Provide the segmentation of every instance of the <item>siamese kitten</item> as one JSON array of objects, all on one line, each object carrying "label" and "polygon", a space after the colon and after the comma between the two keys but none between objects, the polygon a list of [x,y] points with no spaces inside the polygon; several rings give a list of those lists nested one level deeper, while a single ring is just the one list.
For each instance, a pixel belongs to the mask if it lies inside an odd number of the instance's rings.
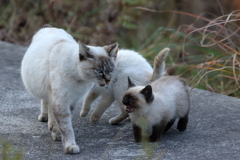
[{"label": "siamese kitten", "polygon": [[128,82],[129,88],[125,94],[123,98],[122,103],[126,106],[125,108],[128,113],[132,123],[134,137],[137,142],[139,142],[143,139],[147,139],[152,142],[154,142],[160,139],[162,133],[167,131],[175,123],[175,119],[179,118],[177,128],[180,132],[186,130],[188,121],[188,116],[190,108],[190,101],[189,92],[187,87],[185,81],[180,78],[173,76],[165,76],[145,86],[137,86],[131,82],[130,78],[128,78]]},{"label": "siamese kitten", "polygon": [[91,116],[91,122],[95,122],[99,121],[102,115],[109,106],[116,100],[118,106],[120,110],[120,114],[115,117],[111,118],[109,121],[110,124],[117,124],[124,120],[124,119],[128,117],[128,113],[125,111],[125,107],[122,103],[122,98],[125,92],[127,91],[128,87],[127,77],[130,76],[134,80],[136,84],[140,85],[144,85],[148,84],[152,81],[159,78],[165,74],[165,65],[164,61],[169,51],[169,48],[164,48],[156,57],[154,63],[154,71],[148,62],[141,55],[134,51],[128,50],[120,50],[116,59],[115,68],[112,75],[112,80],[108,86],[102,87],[95,85],[93,87],[87,95],[84,101],[80,116],[85,117],[88,113],[91,107],[93,101],[100,96],[102,96],[98,105],[94,110]]},{"label": "siamese kitten", "polygon": [[99,86],[103,86],[107,84],[111,81],[111,73],[114,68],[114,60],[117,56],[118,47],[117,43],[107,46],[101,47],[87,46],[76,42],[71,35],[70,35],[62,29],[52,28],[42,28],[35,34],[31,43],[22,60],[21,73],[23,82],[27,90],[34,96],[41,99],[41,113],[38,117],[39,121],[48,121],[48,127],[51,131],[53,140],[58,140],[57,133],[59,130],[63,139],[64,153],[79,153],[79,147],[76,143],[71,119],[72,117],[72,112],[81,95],[83,95],[87,91],[85,84],[92,82]]}]

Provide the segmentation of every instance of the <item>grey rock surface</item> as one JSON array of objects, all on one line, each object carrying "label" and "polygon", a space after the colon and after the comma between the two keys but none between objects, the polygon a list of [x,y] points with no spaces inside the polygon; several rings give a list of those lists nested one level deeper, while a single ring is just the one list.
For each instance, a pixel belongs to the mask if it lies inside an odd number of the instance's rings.
[{"label": "grey rock surface", "polygon": [[118,159],[127,160],[140,158],[145,159],[184,160],[182,159],[190,160],[194,159],[201,160],[240,159],[240,99],[234,98],[197,89],[193,89],[191,93],[193,101],[191,108],[188,127],[186,131],[181,134],[176,128],[176,124],[166,133],[163,136],[161,142],[151,143],[134,143],[130,121],[126,120],[119,125],[109,125],[108,120],[117,114],[114,106],[110,107],[104,115],[99,123],[91,123],[88,116],[82,119],[79,115],[81,107],[81,101],[79,107],[74,109],[73,124],[76,137],[76,141],[80,147],[80,153],[75,155],[68,155],[63,153],[61,142],[52,141],[51,134],[47,128],[47,123],[38,122],[37,117],[40,112],[40,101],[29,94],[25,89],[22,82],[20,74],[20,67],[22,58],[27,48],[15,45],[4,42],[0,42],[0,139],[8,140],[15,148],[23,150],[25,159],[30,160],[57,159],[70,160],[80,160],[91,159],[95,160],[102,159]]}]

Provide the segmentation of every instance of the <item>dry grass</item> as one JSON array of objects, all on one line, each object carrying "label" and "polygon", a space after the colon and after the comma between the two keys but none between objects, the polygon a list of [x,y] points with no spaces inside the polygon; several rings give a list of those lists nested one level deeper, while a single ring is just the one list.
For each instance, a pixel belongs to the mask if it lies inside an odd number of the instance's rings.
[{"label": "dry grass", "polygon": [[[207,13],[203,13],[199,15],[178,10],[176,10],[175,1],[139,0],[134,1],[126,0],[106,1],[93,0],[73,2],[60,0],[51,0],[47,1],[35,0],[2,0],[0,3],[0,40],[6,41],[18,44],[25,45],[29,44],[34,33],[45,24],[50,24],[57,27],[65,29],[77,39],[84,43],[94,45],[103,45],[112,43],[118,41],[122,48],[131,48],[139,51],[151,62],[159,51],[166,47],[170,47],[171,51],[167,60],[167,64],[170,74],[179,75],[187,79],[189,85],[199,88],[236,97],[240,97],[239,86],[239,53],[239,49],[238,45],[240,40],[239,27],[239,11],[235,11],[229,14],[224,14],[222,5],[218,3],[222,16],[218,16]],[[190,17],[194,20],[189,24],[183,24],[179,21],[179,15],[183,15]],[[201,20],[202,26],[198,25]]]},{"label": "dry grass", "polygon": [[[170,73],[180,75],[186,78],[191,86],[209,90],[210,91],[237,97],[240,96],[239,88],[240,72],[240,67],[239,58],[240,54],[238,45],[240,40],[239,27],[240,11],[233,11],[232,13],[217,17],[211,20],[203,16],[204,14],[198,15],[172,10],[164,10],[160,11],[142,7],[137,7],[138,9],[149,12],[153,12],[157,14],[164,12],[183,14],[196,18],[196,21],[190,25],[182,25],[177,29],[164,28],[162,27],[157,31],[156,36],[146,45],[147,53],[146,57],[154,57],[154,53],[150,51],[154,51],[156,44],[166,41],[166,34],[167,36],[169,45],[172,50],[169,56],[171,60],[167,62],[170,63]],[[198,20],[204,20],[207,24],[201,27],[194,27]],[[173,52],[178,52],[177,56],[173,53]]]}]

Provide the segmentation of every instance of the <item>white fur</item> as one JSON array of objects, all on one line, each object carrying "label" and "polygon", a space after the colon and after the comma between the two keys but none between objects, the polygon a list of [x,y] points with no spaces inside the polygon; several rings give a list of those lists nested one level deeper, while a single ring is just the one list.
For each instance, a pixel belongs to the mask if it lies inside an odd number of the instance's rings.
[{"label": "white fur", "polygon": [[91,120],[93,122],[99,121],[99,120],[106,109],[115,101],[116,101],[121,113],[117,116],[110,119],[109,122],[111,124],[116,124],[120,122],[125,119],[128,115],[121,101],[122,101],[123,94],[127,91],[128,86],[127,79],[129,75],[133,79],[135,83],[140,85],[144,85],[149,83],[153,72],[153,70],[149,63],[141,55],[134,51],[130,50],[119,50],[118,54],[116,59],[115,68],[112,75],[112,80],[108,86],[102,87],[95,85],[94,86],[85,99],[82,110],[80,114],[83,117],[87,115],[90,109],[92,103],[100,94],[102,97],[99,104],[92,113]]},{"label": "white fur", "polygon": [[[143,128],[143,119],[147,124],[149,130],[152,126],[162,121],[163,119],[168,122],[173,119],[183,117],[189,113],[190,105],[189,94],[187,88],[179,78],[172,76],[165,76],[155,81],[150,84],[152,86],[152,90],[154,97],[153,101],[151,103],[147,103],[143,94],[140,93],[141,90],[145,88],[145,86],[135,86],[131,88],[127,91],[125,95],[130,93],[138,97],[138,104],[139,108],[134,110],[132,113],[128,113],[130,118],[133,123]],[[135,82],[132,80],[133,84]]]},{"label": "white fur", "polygon": [[[43,28],[36,33],[22,61],[21,73],[23,82],[27,90],[34,96],[41,99],[41,113],[39,116],[40,121],[48,121],[48,126],[52,133],[52,138],[57,141],[58,137],[57,134],[59,130],[62,136],[64,147],[64,153],[78,153],[80,148],[76,145],[74,133],[71,120],[71,112],[81,96],[83,96],[92,84],[91,82],[98,84],[102,84],[103,82],[96,79],[95,75],[90,73],[91,63],[95,61],[89,57],[87,60],[80,61],[79,57],[79,53],[84,53],[85,51],[82,45],[77,43],[68,33],[61,29],[53,28]],[[110,58],[106,50],[102,47],[87,46],[92,54],[95,56],[103,56]],[[114,53],[117,51],[113,49]]]},{"label": "white fur", "polygon": [[154,72],[153,70],[148,62],[141,55],[134,51],[130,50],[120,50],[116,59],[115,68],[112,76],[112,80],[109,86],[101,87],[94,85],[84,100],[83,107],[80,114],[83,118],[87,115],[91,107],[92,102],[99,96],[102,96],[98,105],[94,110],[91,116],[91,122],[95,122],[99,121],[102,115],[109,106],[115,101],[120,110],[120,114],[115,117],[111,118],[109,121],[110,124],[117,124],[124,120],[124,119],[128,117],[128,113],[125,111],[125,107],[122,103],[122,98],[124,94],[128,88],[128,84],[127,80],[129,76],[133,79],[136,84],[141,85],[149,84],[150,82],[155,80],[159,78],[164,75],[165,71],[165,59],[169,52],[169,48],[165,48],[155,57],[154,62]]}]

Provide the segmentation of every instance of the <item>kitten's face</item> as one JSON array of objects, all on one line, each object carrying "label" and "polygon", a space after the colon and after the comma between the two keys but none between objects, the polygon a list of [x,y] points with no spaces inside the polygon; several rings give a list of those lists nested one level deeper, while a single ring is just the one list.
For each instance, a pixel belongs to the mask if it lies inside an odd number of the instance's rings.
[{"label": "kitten's face", "polygon": [[126,112],[131,113],[140,108],[141,108],[141,102],[142,98],[138,96],[140,95],[138,94],[137,94],[130,90],[130,91],[127,92],[123,97],[122,103],[126,106]]},{"label": "kitten's face", "polygon": [[79,57],[81,64],[81,68],[83,76],[86,81],[91,81],[102,86],[108,85],[110,83],[111,79],[111,75],[114,69],[114,61],[116,57],[117,53],[117,49],[118,45],[117,44],[113,44],[113,45],[101,47],[90,47],[84,46],[82,45],[84,49],[82,52],[86,52],[85,55],[80,53]]},{"label": "kitten's face", "polygon": [[135,86],[131,81],[129,77],[128,79],[128,84],[129,88],[128,91],[124,94],[122,102],[126,107],[126,112],[131,113],[146,106],[151,103],[154,99],[154,97],[152,91],[152,87],[149,85],[148,85],[145,87],[139,86]]}]

